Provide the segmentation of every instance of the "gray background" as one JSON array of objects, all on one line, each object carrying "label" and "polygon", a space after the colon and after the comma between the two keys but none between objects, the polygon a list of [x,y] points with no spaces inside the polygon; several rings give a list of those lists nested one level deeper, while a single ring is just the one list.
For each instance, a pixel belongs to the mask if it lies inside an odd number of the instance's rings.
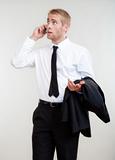
[{"label": "gray background", "polygon": [[[10,62],[12,58],[21,46],[26,37],[30,35],[35,27],[45,22],[46,22],[47,14],[48,10],[52,8],[64,8],[72,15],[72,24],[69,32],[69,36],[72,41],[88,48],[91,54],[93,61],[93,65],[97,82],[99,83],[105,94],[106,102],[111,118],[111,123],[105,124],[93,114],[90,113],[91,126],[92,130],[92,138],[88,138],[81,136],[79,145],[78,160],[115,160],[115,97],[115,63],[115,49],[114,45],[115,39],[115,0],[60,0],[56,1],[52,0],[15,0],[0,0],[0,160],[31,160],[32,152],[31,145],[32,123],[32,114],[37,105],[38,100],[37,91],[38,93],[35,73],[35,69],[26,69],[17,70],[11,66]],[[37,43],[36,47],[40,46],[46,43],[48,39],[44,38]]]}]

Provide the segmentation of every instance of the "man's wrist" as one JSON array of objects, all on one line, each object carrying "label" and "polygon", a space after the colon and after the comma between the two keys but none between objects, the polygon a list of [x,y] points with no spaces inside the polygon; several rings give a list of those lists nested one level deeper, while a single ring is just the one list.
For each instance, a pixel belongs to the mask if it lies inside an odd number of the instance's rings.
[{"label": "man's wrist", "polygon": [[30,39],[31,39],[35,41],[37,41],[39,38],[32,35],[31,34]]}]

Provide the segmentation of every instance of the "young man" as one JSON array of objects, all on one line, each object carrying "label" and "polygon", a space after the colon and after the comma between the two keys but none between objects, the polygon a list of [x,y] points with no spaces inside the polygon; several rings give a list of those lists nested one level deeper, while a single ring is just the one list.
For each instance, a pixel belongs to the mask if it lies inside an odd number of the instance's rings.
[{"label": "young man", "polygon": [[[85,48],[75,44],[70,41],[67,36],[67,33],[70,26],[71,17],[65,10],[61,9],[53,9],[48,12],[47,24],[43,24],[42,26],[36,28],[33,32],[31,36],[27,38],[22,47],[19,53],[13,60],[13,65],[18,68],[26,67],[31,66],[35,66],[36,70],[38,85],[38,89],[39,103],[33,114],[33,133],[32,137],[33,151],[33,160],[53,160],[55,147],[57,154],[58,160],[76,160],[77,156],[78,141],[79,137],[79,133],[74,136],[71,135],[69,124],[65,122],[65,123],[61,121],[61,110],[65,89],[67,86],[71,92],[72,91],[79,92],[84,81],[82,81],[78,84],[74,84],[74,80],[80,79],[87,76],[93,77],[93,72],[88,51]],[[35,42],[44,37],[46,35],[49,40],[51,40],[51,44],[37,50],[33,50],[33,45],[34,47]]]}]

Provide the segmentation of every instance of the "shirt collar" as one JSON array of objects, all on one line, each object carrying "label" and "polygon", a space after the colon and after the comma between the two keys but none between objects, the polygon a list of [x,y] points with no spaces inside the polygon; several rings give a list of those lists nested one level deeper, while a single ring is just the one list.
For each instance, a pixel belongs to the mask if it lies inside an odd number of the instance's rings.
[{"label": "shirt collar", "polygon": [[63,49],[63,48],[67,47],[69,40],[69,38],[67,38],[65,39],[59,43],[57,44],[52,43],[51,45],[51,49],[53,46],[58,46],[59,49]]}]

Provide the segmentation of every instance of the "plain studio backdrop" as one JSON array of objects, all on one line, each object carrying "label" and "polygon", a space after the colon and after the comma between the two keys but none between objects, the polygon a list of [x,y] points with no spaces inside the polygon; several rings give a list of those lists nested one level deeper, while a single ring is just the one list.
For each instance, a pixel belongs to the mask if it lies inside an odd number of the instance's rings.
[{"label": "plain studio backdrop", "polygon": [[[93,66],[97,82],[99,83],[105,94],[107,107],[111,118],[111,122],[107,124],[104,123],[92,113],[90,113],[90,117],[92,134],[91,138],[80,136],[78,156],[78,160],[115,160],[115,43],[115,0],[60,0],[56,1],[52,0],[0,0],[0,160],[32,160],[31,133],[32,135],[32,115],[35,108],[37,107],[38,99],[37,92],[38,94],[36,77],[34,68],[16,69],[11,66],[11,59],[20,48],[27,36],[30,36],[34,28],[46,22],[48,11],[53,8],[62,8],[67,10],[72,15],[72,24],[69,33],[69,38],[74,42],[84,46],[90,51],[93,61]],[[48,41],[45,37],[37,43],[36,47],[46,44]],[[56,160],[56,154],[54,159]]]}]

